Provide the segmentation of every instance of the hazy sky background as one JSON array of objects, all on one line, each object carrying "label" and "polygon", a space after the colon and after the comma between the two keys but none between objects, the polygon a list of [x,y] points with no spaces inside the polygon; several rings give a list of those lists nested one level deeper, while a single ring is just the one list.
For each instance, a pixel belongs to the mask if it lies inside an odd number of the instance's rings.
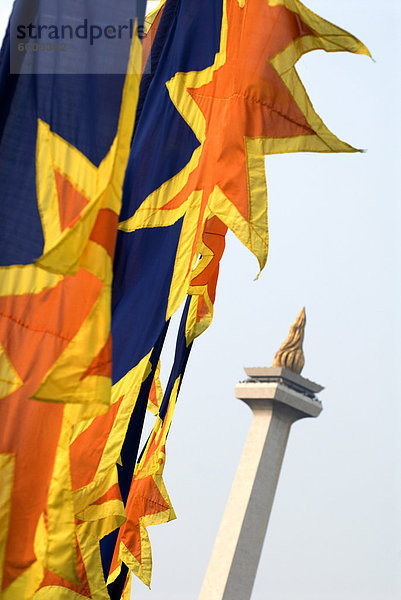
[{"label": "hazy sky background", "polygon": [[[401,506],[400,347],[400,172],[400,50],[401,6],[398,0],[307,0],[307,7],[359,37],[370,48],[376,63],[364,56],[312,52],[298,62],[298,70],[319,115],[333,132],[356,147],[367,149],[365,154],[345,155],[296,154],[267,157],[269,201],[270,250],[267,268],[256,282],[257,264],[250,252],[231,236],[221,268],[214,324],[194,345],[167,445],[166,485],[179,519],[173,523],[149,529],[153,548],[154,572],[151,593],[138,581],[134,581],[132,597],[138,600],[196,600],[251,420],[251,410],[234,397],[234,385],[245,376],[243,366],[268,366],[302,305],[307,307],[304,375],[327,387],[320,395],[325,409],[319,418],[297,422],[291,432],[252,600],[399,600],[401,592]],[[4,29],[12,1],[0,0],[0,17]]]}]

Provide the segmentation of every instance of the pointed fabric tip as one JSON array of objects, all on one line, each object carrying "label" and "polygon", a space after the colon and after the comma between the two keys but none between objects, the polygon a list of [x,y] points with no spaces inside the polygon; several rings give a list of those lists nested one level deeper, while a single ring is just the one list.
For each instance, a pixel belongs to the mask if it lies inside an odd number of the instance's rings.
[{"label": "pointed fabric tip", "polygon": [[[253,252],[258,261],[259,265],[259,271],[256,277],[255,277],[254,281],[257,281],[261,275],[264,270],[267,263],[269,246],[269,234],[267,229],[267,232],[266,245],[262,254],[258,254],[254,252]],[[252,248],[251,251],[253,251]]]},{"label": "pointed fabric tip", "polygon": [[260,269],[257,275],[254,279],[253,281],[258,281],[266,265],[267,260],[266,260],[262,263],[264,264],[259,263],[260,267]]},{"label": "pointed fabric tip", "polygon": [[257,275],[253,280],[254,281],[258,281],[260,276],[261,276],[262,272],[264,269],[264,267],[261,267],[258,274]]},{"label": "pointed fabric tip", "polygon": [[376,62],[373,58],[373,57],[368,48],[361,42],[360,43],[360,48],[357,52],[358,54],[365,55],[372,59],[374,63],[375,62]]},{"label": "pointed fabric tip", "polygon": [[320,37],[326,41],[326,45],[320,48],[330,52],[345,51],[353,53],[366,55],[371,57],[369,50],[360,40],[353,35],[321,17],[309,9],[298,0],[268,0],[270,6],[274,6],[281,5],[292,11],[297,13],[308,26]]}]

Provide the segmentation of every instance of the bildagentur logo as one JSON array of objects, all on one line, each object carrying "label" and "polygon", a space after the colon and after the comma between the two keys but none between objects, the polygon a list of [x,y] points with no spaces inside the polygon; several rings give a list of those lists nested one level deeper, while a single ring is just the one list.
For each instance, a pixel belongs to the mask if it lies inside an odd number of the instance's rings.
[{"label": "bildagentur logo", "polygon": [[[16,37],[18,41],[53,42],[71,40],[88,40],[92,47],[98,40],[122,40],[128,38],[132,40],[136,30],[136,21],[130,18],[127,24],[113,24],[104,25],[89,23],[88,19],[84,19],[80,24],[39,24],[41,23],[18,24],[16,28]],[[137,29],[140,39],[143,35],[143,27],[139,26]]]}]

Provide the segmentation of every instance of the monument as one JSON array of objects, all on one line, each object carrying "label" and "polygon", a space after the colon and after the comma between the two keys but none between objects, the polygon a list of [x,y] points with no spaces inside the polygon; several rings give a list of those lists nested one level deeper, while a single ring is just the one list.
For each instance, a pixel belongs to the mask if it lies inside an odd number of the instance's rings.
[{"label": "monument", "polygon": [[302,345],[306,320],[304,308],[290,329],[289,336],[277,352],[272,367],[246,368],[247,380],[236,385],[235,390],[236,397],[247,403],[253,413],[253,419],[218,533],[198,600],[250,600],[253,587],[290,430],[294,422],[307,417],[317,417],[323,409],[316,395],[323,387],[301,376],[304,360]]}]

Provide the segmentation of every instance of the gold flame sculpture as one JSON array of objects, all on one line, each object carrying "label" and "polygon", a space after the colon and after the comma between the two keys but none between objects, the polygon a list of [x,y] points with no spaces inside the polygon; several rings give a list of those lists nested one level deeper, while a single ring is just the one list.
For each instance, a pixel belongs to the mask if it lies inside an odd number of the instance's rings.
[{"label": "gold flame sculpture", "polygon": [[300,375],[305,363],[305,360],[303,350],[303,344],[306,320],[306,315],[305,308],[303,308],[290,328],[289,334],[287,338],[280,347],[274,358],[273,367],[279,367],[288,369]]}]

